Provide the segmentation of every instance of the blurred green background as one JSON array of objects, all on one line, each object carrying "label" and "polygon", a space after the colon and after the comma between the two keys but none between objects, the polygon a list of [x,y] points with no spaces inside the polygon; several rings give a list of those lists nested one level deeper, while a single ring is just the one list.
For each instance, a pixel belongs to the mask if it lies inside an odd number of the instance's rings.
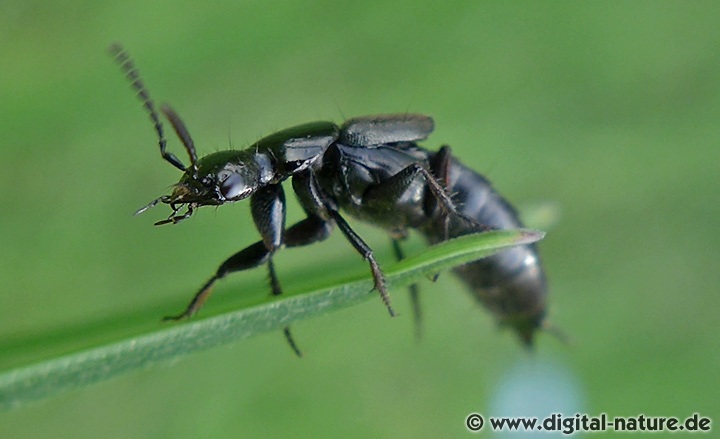
[{"label": "blurred green background", "polygon": [[[272,131],[307,121],[406,111],[433,114],[438,129],[424,145],[433,149],[446,142],[464,162],[486,175],[504,195],[521,207],[540,202],[556,202],[561,216],[540,246],[550,281],[550,320],[573,338],[572,347],[541,334],[535,354],[524,352],[509,331],[500,331],[451,274],[421,285],[426,316],[424,340],[414,341],[410,307],[404,291],[392,291],[400,317],[391,320],[378,299],[293,326],[306,358],[298,360],[275,332],[164,364],[0,414],[0,437],[428,437],[469,436],[463,421],[470,411],[494,416],[575,413],[687,417],[697,411],[718,421],[719,316],[720,66],[720,5],[716,2],[461,2],[444,5],[436,1],[296,2],[181,2],[3,2],[0,8],[0,346],[15,338],[176,302],[177,309],[158,308],[158,316],[179,310],[222,259],[257,239],[247,204],[201,210],[193,219],[173,228],[151,226],[168,213],[161,206],[137,218],[130,213],[167,190],[180,174],[160,159],[152,126],[105,48],[118,40],[132,53],[155,100],[170,102],[186,122],[201,153],[247,145]],[[286,289],[291,290],[311,277],[367,270],[351,247],[337,234],[326,243],[281,253],[275,261]],[[216,296],[267,295],[263,269],[232,276],[218,287]],[[384,233],[353,222],[383,261],[393,261]],[[301,219],[300,207],[292,200],[288,221]],[[179,142],[171,138],[169,147],[184,159]]]}]

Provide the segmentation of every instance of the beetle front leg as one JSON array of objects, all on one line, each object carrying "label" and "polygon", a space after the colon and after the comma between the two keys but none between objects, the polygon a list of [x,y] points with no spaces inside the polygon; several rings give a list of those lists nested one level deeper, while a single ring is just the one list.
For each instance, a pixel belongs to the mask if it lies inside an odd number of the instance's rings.
[{"label": "beetle front leg", "polygon": [[273,295],[278,295],[282,294],[282,289],[275,273],[274,266],[272,262],[272,255],[276,251],[283,245],[283,235],[285,226],[286,210],[286,206],[284,192],[280,184],[266,186],[258,190],[251,198],[251,213],[255,224],[263,240],[263,243],[268,252],[267,259],[270,283]]},{"label": "beetle front leg", "polygon": [[[272,294],[275,296],[282,294],[282,290],[274,268],[274,264],[270,256],[268,259],[268,268]],[[286,340],[290,347],[293,351],[298,357],[302,357],[302,353],[296,343],[290,329],[290,326],[284,326],[283,329],[283,333]]]},{"label": "beetle front leg", "polygon": [[[264,186],[251,197],[251,211],[255,224],[263,239],[264,244],[268,251],[267,264],[272,295],[277,296],[282,295],[282,288],[275,271],[272,255],[284,244],[285,223],[286,215],[286,205],[284,191],[280,184]],[[288,343],[297,356],[302,357],[302,353],[298,347],[293,337],[289,326],[283,327],[283,333]]]},{"label": "beetle front leg", "polygon": [[[280,295],[282,290],[274,269],[272,258],[273,253],[283,245],[283,231],[285,223],[285,202],[284,193],[280,185],[270,185],[262,188],[251,197],[251,211],[255,224],[263,239],[230,257],[219,267],[215,275],[210,279],[206,283],[194,297],[184,312],[176,316],[166,317],[165,320],[179,320],[188,318],[197,312],[209,297],[215,282],[234,272],[241,271],[256,267],[267,262],[268,266],[270,283],[273,295]],[[302,356],[290,332],[290,328],[286,326],[283,330],[286,339],[295,353],[299,356]]]},{"label": "beetle front leg", "polygon": [[263,241],[259,241],[235,254],[223,262],[215,273],[203,286],[194,297],[184,312],[178,315],[174,316],[165,317],[164,320],[181,320],[190,317],[198,311],[209,297],[215,282],[223,278],[227,275],[231,273],[257,267],[268,260],[270,254]]}]

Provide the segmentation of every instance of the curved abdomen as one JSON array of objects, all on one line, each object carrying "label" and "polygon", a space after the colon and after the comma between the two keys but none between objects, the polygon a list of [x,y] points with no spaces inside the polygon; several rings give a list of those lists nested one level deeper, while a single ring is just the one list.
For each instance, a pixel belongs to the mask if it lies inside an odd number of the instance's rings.
[{"label": "curved abdomen", "polygon": [[[470,288],[474,296],[495,315],[500,324],[513,327],[526,345],[531,345],[534,332],[542,324],[545,313],[546,289],[546,281],[535,244],[512,247],[492,256],[458,267],[454,271]],[[448,169],[448,185],[447,189],[460,213],[489,229],[516,229],[524,227],[514,208],[494,190],[488,180],[451,157]],[[459,218],[452,217],[449,226],[449,237],[457,237],[483,230],[479,227]],[[440,242],[444,237],[442,219],[438,219],[422,231],[430,242]]]}]

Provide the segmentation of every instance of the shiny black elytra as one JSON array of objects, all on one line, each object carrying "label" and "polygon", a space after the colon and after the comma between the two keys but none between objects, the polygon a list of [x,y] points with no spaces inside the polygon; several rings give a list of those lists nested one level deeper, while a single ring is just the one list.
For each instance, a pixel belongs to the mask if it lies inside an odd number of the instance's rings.
[{"label": "shiny black elytra", "polygon": [[[166,104],[160,110],[171,123],[189,155],[191,165],[186,168],[177,157],[167,151],[162,123],[132,61],[122,47],[116,44],[109,51],[120,64],[149,114],[157,132],[162,157],[184,173],[170,195],[161,196],[136,212],[141,213],[159,203],[167,204],[173,209],[168,218],[155,224],[175,224],[189,217],[200,206],[217,206],[250,198],[252,217],[262,239],[228,258],[200,289],[183,313],[165,319],[176,320],[188,318],[198,311],[209,296],[215,282],[229,274],[267,264],[273,295],[280,295],[282,291],[273,266],[272,255],[282,247],[299,247],[326,239],[335,225],[369,264],[374,281],[374,289],[378,291],[391,316],[395,315],[381,270],[370,247],[352,229],[340,212],[383,228],[389,233],[398,259],[404,257],[399,243],[410,229],[418,230],[431,243],[488,229],[515,229],[523,226],[512,206],[498,194],[484,177],[460,163],[445,145],[435,152],[419,147],[417,142],[426,139],[435,127],[430,116],[415,114],[369,116],[351,119],[339,127],[331,122],[313,122],[286,129],[261,139],[247,149],[216,152],[198,159],[192,139],[180,117]],[[524,344],[531,347],[535,331],[544,326],[546,282],[535,245],[522,245],[505,250],[493,256],[458,267],[454,271],[470,288],[474,296],[495,315],[500,324],[513,327]],[[282,184],[288,177],[307,218],[286,228],[286,202]],[[418,329],[421,317],[417,289],[414,285],[410,290]],[[287,326],[283,331],[294,351],[300,355]]]}]

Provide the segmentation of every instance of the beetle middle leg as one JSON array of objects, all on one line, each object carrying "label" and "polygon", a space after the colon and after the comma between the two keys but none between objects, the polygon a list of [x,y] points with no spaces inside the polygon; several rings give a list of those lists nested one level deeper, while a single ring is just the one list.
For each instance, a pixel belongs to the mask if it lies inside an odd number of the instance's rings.
[{"label": "beetle middle leg", "polygon": [[395,313],[392,307],[386,285],[386,281],[372,250],[349,225],[339,213],[334,210],[330,210],[330,214],[337,224],[340,229],[348,240],[359,253],[369,262],[374,282],[374,289],[379,292],[383,302],[386,306],[391,317],[395,317]]},{"label": "beetle middle leg", "polygon": [[[349,225],[337,210],[335,205],[324,195],[320,189],[315,176],[310,169],[293,176],[292,184],[300,203],[309,215],[307,221],[311,221],[312,213],[318,218],[314,220],[324,224],[325,230],[318,230],[323,239],[330,233],[329,225],[335,223],[349,242],[369,263],[374,282],[374,289],[378,291],[391,316],[395,316],[387,290],[385,279],[372,250]],[[310,239],[309,242],[314,242],[319,239]],[[288,238],[286,242],[290,243]]]}]

